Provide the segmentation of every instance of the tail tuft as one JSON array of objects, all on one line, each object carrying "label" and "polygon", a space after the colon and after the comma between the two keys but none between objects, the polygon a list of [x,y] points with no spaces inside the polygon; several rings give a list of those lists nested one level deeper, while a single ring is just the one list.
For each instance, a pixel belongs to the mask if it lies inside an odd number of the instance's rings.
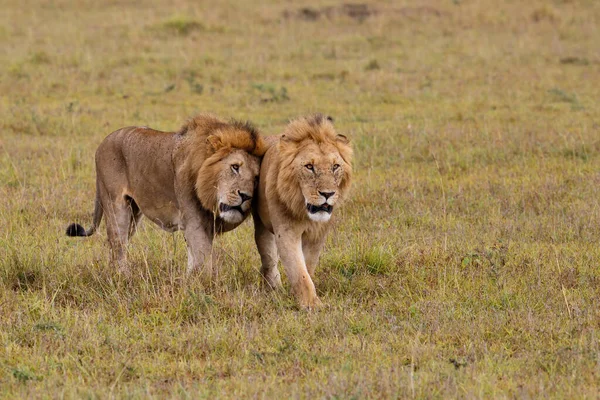
[{"label": "tail tuft", "polygon": [[71,223],[67,228],[66,231],[66,235],[72,237],[79,237],[83,236],[83,237],[87,236],[86,231],[81,225],[75,223]]}]

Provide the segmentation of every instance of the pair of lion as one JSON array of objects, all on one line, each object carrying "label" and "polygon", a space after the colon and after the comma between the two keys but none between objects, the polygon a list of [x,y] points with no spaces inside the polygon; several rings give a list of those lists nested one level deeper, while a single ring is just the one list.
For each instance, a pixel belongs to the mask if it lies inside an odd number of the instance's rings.
[{"label": "pair of lion", "polygon": [[232,230],[241,224],[252,210],[255,228],[255,238],[262,262],[261,273],[270,287],[281,288],[282,284],[277,265],[280,256],[294,294],[301,307],[310,308],[320,305],[312,279],[331,221],[332,210],[341,203],[350,186],[352,172],[351,163],[352,151],[347,137],[335,133],[331,118],[316,114],[291,121],[282,135],[263,138],[251,124],[234,121],[228,123],[209,114],[193,117],[178,132],[163,132],[144,127],[129,127],[120,129],[107,136],[96,151],[96,193],[93,223],[87,232],[81,225],[71,224],[67,229],[68,236],[90,236],[96,231],[104,213],[112,262],[125,274],[130,274],[125,248],[143,214],[166,231],[183,230],[187,245],[188,273],[198,269],[209,275],[213,272],[212,243],[215,235]]}]

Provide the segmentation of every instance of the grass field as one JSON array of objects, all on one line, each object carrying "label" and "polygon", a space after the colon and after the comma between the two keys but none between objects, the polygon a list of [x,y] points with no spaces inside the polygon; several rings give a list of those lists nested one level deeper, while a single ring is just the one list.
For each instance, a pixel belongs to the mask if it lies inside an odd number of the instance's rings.
[{"label": "grass field", "polygon": [[[380,1],[360,6],[331,1],[310,2],[284,1],[253,2],[140,1],[4,0],[0,20],[0,397],[153,398],[597,398],[600,387],[600,56],[600,2],[591,0],[473,1]],[[109,266],[105,231],[81,241],[63,235],[68,222],[91,223],[94,191],[94,151],[105,135],[125,125],[147,125],[160,130],[176,130],[186,118],[201,110],[252,121],[265,133],[279,134],[289,118],[317,111],[334,116],[338,130],[352,139],[356,157],[354,187],[317,269],[315,284],[326,309],[315,312],[298,311],[290,295],[263,291],[250,221],[216,241],[221,260],[220,278],[211,288],[185,276],[186,253],[182,234],[168,234],[147,222],[129,247],[136,278],[128,285]]]}]

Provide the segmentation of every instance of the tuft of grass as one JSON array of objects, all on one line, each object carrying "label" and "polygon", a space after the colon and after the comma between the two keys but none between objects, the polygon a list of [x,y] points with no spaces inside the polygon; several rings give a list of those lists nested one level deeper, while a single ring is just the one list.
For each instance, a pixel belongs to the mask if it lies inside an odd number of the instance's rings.
[{"label": "tuft of grass", "polygon": [[370,61],[369,62],[365,67],[365,71],[369,71],[378,70],[381,68],[378,61],[374,59]]},{"label": "tuft of grass", "polygon": [[356,262],[364,268],[365,268],[368,273],[374,275],[385,275],[393,270],[396,264],[396,259],[390,248],[382,246],[377,246],[364,249],[359,249],[355,257]]},{"label": "tuft of grass", "polygon": [[181,36],[185,36],[195,31],[202,31],[206,29],[205,25],[198,21],[185,16],[175,15],[161,23],[161,27],[166,31],[174,33]]},{"label": "tuft of grass", "polygon": [[188,84],[190,90],[194,93],[199,94],[199,95],[203,93],[204,89],[204,85],[196,81],[197,77],[197,75],[194,71],[190,71],[185,75],[185,79]]},{"label": "tuft of grass", "polygon": [[556,22],[560,20],[560,14],[552,6],[548,5],[544,5],[544,6],[537,8],[531,13],[531,20],[537,23],[543,21]]},{"label": "tuft of grass", "polygon": [[63,329],[59,324],[52,322],[40,322],[36,324],[33,326],[34,330],[45,331],[50,331],[59,333],[63,333]]},{"label": "tuft of grass", "polygon": [[591,64],[589,60],[586,58],[585,58],[573,56],[569,57],[564,57],[559,60],[561,64],[575,65],[580,66],[586,66]]},{"label": "tuft of grass", "polygon": [[558,101],[563,102],[571,104],[573,110],[580,110],[584,108],[580,103],[576,95],[567,93],[559,88],[554,88],[547,91]]},{"label": "tuft of grass", "polygon": [[278,88],[278,87],[272,84],[264,83],[257,83],[252,85],[252,88],[260,93],[260,101],[264,103],[279,103],[290,100],[287,89],[286,87],[282,86]]},{"label": "tuft of grass", "polygon": [[31,371],[26,368],[13,368],[12,371],[12,375],[18,382],[25,383],[29,381],[40,381],[43,379],[42,378],[36,375]]},{"label": "tuft of grass", "polygon": [[29,59],[30,63],[34,65],[50,64],[51,63],[51,59],[49,55],[46,52],[42,51],[37,51],[39,52],[34,52]]},{"label": "tuft of grass", "polygon": [[11,63],[7,71],[9,75],[15,78],[24,78],[28,77],[28,73],[25,70],[23,63],[19,62]]},{"label": "tuft of grass", "polygon": [[552,95],[559,101],[565,102],[573,104],[578,104],[578,101],[575,95],[573,95],[569,94],[562,90],[557,88],[554,88],[547,91]]},{"label": "tuft of grass", "polygon": [[326,262],[328,267],[338,272],[346,278],[351,278],[358,274],[385,275],[395,270],[397,265],[397,261],[392,249],[387,246],[378,245],[372,247],[360,246],[356,247],[350,252],[346,252],[334,258],[328,258]]}]

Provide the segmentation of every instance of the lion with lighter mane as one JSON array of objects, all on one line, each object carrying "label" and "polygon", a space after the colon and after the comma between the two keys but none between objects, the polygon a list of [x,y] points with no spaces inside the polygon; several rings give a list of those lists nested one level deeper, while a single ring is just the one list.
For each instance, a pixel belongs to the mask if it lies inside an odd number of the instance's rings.
[{"label": "lion with lighter mane", "polygon": [[317,114],[292,121],[277,140],[269,139],[274,142],[265,153],[261,166],[257,198],[253,205],[253,217],[255,225],[255,238],[262,262],[261,273],[270,287],[279,289],[282,285],[277,265],[279,255],[291,285],[292,291],[301,307],[310,308],[320,305],[312,279],[328,231],[332,224],[334,213],[345,197],[350,187],[352,172],[351,162],[352,151],[348,138],[336,133],[331,118]]},{"label": "lion with lighter mane", "polygon": [[207,114],[202,114],[188,120],[178,132],[164,132],[145,127],[126,127],[113,132],[102,141],[96,152],[96,193],[93,225],[86,231],[81,225],[71,224],[67,229],[67,236],[90,236],[96,231],[104,213],[112,263],[118,265],[120,273],[130,274],[125,247],[135,231],[143,215],[168,232],[183,230],[187,244],[188,272],[198,269],[209,275],[213,272],[212,243],[215,235],[232,230],[241,224],[249,214],[260,167],[260,158],[266,150],[266,145],[257,130],[249,123],[235,121],[227,122]]}]

